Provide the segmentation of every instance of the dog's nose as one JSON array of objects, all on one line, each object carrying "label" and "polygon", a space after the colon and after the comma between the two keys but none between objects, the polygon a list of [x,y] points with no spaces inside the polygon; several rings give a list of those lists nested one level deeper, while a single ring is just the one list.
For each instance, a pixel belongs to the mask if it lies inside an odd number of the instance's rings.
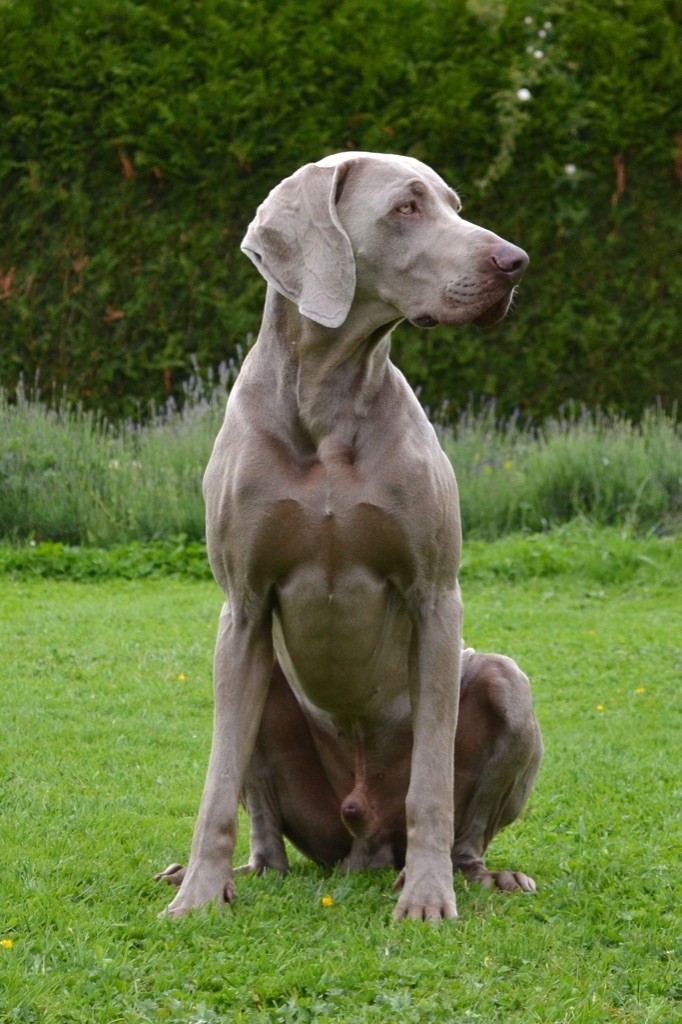
[{"label": "dog's nose", "polygon": [[498,248],[491,256],[492,261],[498,270],[511,280],[516,281],[520,280],[529,262],[529,258],[526,252],[520,248],[507,242],[505,245]]}]

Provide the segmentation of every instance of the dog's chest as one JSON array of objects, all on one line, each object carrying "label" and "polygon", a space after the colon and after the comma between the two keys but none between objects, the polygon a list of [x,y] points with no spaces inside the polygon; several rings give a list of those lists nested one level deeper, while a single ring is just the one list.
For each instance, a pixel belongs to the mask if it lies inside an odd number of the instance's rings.
[{"label": "dog's chest", "polygon": [[251,554],[254,568],[271,576],[272,582],[283,587],[292,576],[309,571],[320,577],[330,592],[349,574],[367,573],[378,581],[395,580],[401,588],[409,588],[414,577],[416,553],[403,519],[390,505],[390,500],[368,488],[355,486],[350,482],[344,487],[325,479],[292,489],[286,496],[279,496],[270,501],[261,519]]},{"label": "dog's chest", "polygon": [[390,583],[405,595],[423,575],[430,582],[443,553],[455,549],[451,538],[458,509],[435,459],[415,458],[409,450],[402,457],[394,445],[389,453],[373,451],[371,460],[363,459],[356,448],[330,441],[319,449],[316,457],[297,458],[291,447],[281,440],[243,449],[226,472],[223,464],[222,481],[219,513],[209,514],[208,521],[218,523],[222,537],[220,549],[228,555],[233,582],[263,596],[273,587],[286,588],[294,578],[316,579],[318,586],[330,595],[342,588],[342,581],[362,579],[368,585]]}]

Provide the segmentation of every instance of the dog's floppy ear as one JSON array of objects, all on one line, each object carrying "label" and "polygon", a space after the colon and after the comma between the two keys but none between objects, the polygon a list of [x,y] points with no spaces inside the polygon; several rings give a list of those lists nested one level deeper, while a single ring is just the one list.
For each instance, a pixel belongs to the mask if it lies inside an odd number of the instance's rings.
[{"label": "dog's floppy ear", "polygon": [[249,257],[266,280],[282,294],[296,303],[301,314],[326,327],[338,328],[347,317],[355,291],[355,262],[350,240],[337,215],[336,202],[348,166],[343,164],[331,167],[308,164],[280,183],[259,207],[241,246],[243,252]]}]

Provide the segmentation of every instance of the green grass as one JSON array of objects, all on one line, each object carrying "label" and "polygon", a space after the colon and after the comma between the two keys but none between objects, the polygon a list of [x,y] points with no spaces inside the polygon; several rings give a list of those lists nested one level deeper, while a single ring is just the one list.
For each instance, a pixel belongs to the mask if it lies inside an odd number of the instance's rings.
[{"label": "green grass", "polygon": [[[219,427],[235,366],[223,366],[216,377],[196,375],[187,383],[181,410],[172,405],[147,416],[142,426],[127,422],[114,425],[93,414],[58,400],[46,403],[21,388],[13,399],[0,388],[0,538],[108,546],[182,536],[194,542],[204,537],[204,511],[200,483]],[[570,409],[535,429],[514,419],[504,423],[497,420],[494,405],[462,412],[452,426],[440,428],[443,444],[457,472],[465,535],[491,539],[520,530],[539,531],[581,516],[603,525],[616,525],[638,532],[666,533],[678,529],[682,520],[682,447],[676,416],[650,409],[637,425],[621,417]]]},{"label": "green grass", "polygon": [[[415,1022],[545,1024],[671,1024],[682,987],[674,960],[679,908],[679,604],[680,544],[670,540],[640,541],[575,526],[556,535],[468,545],[463,577],[466,643],[512,654],[530,675],[546,747],[545,761],[527,814],[492,845],[490,863],[521,868],[536,877],[536,897],[507,897],[456,881],[460,919],[438,927],[388,923],[393,902],[390,871],[346,877],[317,868],[295,854],[290,877],[240,878],[235,911],[201,912],[179,921],[156,918],[171,894],[150,879],[154,871],[187,854],[208,756],[212,707],[210,671],[220,596],[215,584],[176,576],[149,580],[102,579],[91,583],[35,578],[25,567],[2,579],[0,634],[5,684],[0,692],[3,874],[0,938],[13,941],[11,950],[0,945],[0,1020],[54,1024],[158,1022]],[[239,858],[246,854],[246,828],[240,829]]]}]

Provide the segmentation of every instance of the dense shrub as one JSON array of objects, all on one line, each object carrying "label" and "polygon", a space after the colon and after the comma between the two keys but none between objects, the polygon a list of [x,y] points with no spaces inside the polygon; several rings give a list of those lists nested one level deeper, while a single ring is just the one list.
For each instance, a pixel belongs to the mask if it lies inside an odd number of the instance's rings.
[{"label": "dense shrub", "polygon": [[463,192],[467,215],[527,248],[533,260],[512,318],[490,331],[400,328],[395,337],[395,356],[432,407],[446,398],[461,406],[470,394],[497,395],[501,407],[546,415],[568,398],[619,407],[636,416],[657,397],[669,399],[681,371],[674,300],[681,298],[676,275],[675,158],[672,112],[679,67],[671,4],[662,0],[543,2],[532,0],[286,0],[75,0],[71,4],[18,0],[0,6],[0,116],[0,295],[1,381],[12,387],[20,370],[66,386],[88,406],[130,415],[142,397],[162,398],[184,379],[193,353],[203,366],[216,365],[258,328],[264,285],[237,247],[257,204],[277,181],[308,160],[346,147],[410,153],[429,162]]}]

